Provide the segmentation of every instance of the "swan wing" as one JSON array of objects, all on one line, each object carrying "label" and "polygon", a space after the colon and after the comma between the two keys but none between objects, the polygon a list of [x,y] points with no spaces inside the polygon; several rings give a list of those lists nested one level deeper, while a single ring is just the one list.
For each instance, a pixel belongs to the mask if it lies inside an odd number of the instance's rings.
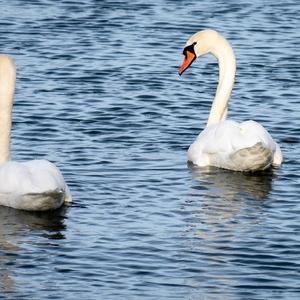
[{"label": "swan wing", "polygon": [[15,208],[29,210],[42,210],[55,209],[61,206],[65,200],[71,200],[71,195],[62,175],[57,167],[51,162],[44,160],[33,160],[26,162],[16,162],[10,161],[3,163],[0,167],[0,204],[3,205]]},{"label": "swan wing", "polygon": [[279,148],[270,135],[260,124],[254,121],[247,121],[242,123],[238,123],[234,121],[226,120],[205,128],[190,147],[188,151],[188,159],[198,166],[205,166],[209,165],[229,169],[240,171],[252,171],[265,169],[273,163]]}]

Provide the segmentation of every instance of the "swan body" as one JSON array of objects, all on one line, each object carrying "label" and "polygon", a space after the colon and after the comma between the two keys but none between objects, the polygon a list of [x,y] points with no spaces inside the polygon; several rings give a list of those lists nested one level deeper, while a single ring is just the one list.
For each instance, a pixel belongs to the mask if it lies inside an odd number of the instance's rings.
[{"label": "swan body", "polygon": [[272,166],[279,166],[282,162],[282,154],[280,148],[263,126],[254,121],[248,121],[240,123],[230,120],[226,120],[228,102],[234,82],[236,67],[236,63],[234,53],[229,43],[219,34],[213,30],[203,30],[195,34],[189,39],[183,52],[185,58],[179,70],[180,75],[188,68],[197,57],[211,52],[219,60],[219,81],[216,93],[209,116],[206,128],[202,131],[188,150],[188,160],[197,165],[202,167],[211,166],[238,171],[257,171],[266,169]]},{"label": "swan body", "polygon": [[26,162],[17,162],[9,160],[9,154],[12,107],[15,83],[15,66],[13,61],[9,56],[1,54],[0,57],[0,205],[8,206],[18,209],[37,211],[52,210],[60,207],[65,202],[71,202],[72,200],[70,192],[59,169],[51,162],[44,160],[34,160]]}]

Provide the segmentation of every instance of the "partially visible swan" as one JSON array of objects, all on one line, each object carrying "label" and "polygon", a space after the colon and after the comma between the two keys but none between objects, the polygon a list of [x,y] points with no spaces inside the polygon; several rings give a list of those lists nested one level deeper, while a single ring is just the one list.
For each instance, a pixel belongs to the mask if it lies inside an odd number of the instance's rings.
[{"label": "partially visible swan", "polygon": [[72,200],[69,190],[59,169],[53,164],[45,160],[34,160],[26,162],[18,162],[10,161],[10,137],[13,99],[15,86],[16,74],[14,61],[8,55],[0,54],[0,204],[18,209],[37,211],[51,210],[59,207],[65,202],[71,202]]},{"label": "partially visible swan", "polygon": [[267,169],[271,166],[279,166],[282,162],[282,154],[280,148],[263,126],[254,121],[248,121],[240,123],[230,120],[226,120],[228,102],[232,89],[234,81],[236,69],[236,63],[234,53],[228,41],[214,30],[203,30],[193,35],[187,42],[183,52],[185,56],[184,60],[179,70],[179,76],[189,67],[196,58],[207,53],[211,53],[218,59],[219,65],[219,81],[216,93],[209,116],[206,128],[201,132],[193,144],[189,147],[188,154],[188,160],[199,166],[211,166],[238,171],[255,171]]}]

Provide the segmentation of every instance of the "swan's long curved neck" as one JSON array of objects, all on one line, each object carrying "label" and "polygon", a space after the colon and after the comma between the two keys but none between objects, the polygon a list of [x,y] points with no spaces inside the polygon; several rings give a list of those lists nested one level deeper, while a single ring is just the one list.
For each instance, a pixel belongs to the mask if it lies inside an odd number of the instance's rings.
[{"label": "swan's long curved neck", "polygon": [[226,119],[227,115],[227,109],[228,103],[233,86],[235,77],[236,67],[236,63],[235,56],[233,50],[230,45],[223,37],[219,36],[218,40],[215,44],[209,51],[218,59],[219,65],[219,81],[215,97],[211,109],[208,120],[207,125],[208,126],[215,124],[221,121]]},{"label": "swan's long curved neck", "polygon": [[10,159],[10,136],[12,120],[12,108],[13,100],[15,85],[16,74],[15,67],[13,60],[9,57],[5,55],[0,55],[0,164]]}]

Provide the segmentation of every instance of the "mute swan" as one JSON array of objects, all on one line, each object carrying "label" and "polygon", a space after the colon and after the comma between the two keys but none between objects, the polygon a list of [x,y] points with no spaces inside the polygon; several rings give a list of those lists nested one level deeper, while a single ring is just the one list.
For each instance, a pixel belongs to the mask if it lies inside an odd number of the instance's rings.
[{"label": "mute swan", "polygon": [[8,55],[0,54],[0,205],[8,206],[18,209],[37,211],[41,211],[55,209],[61,206],[64,202],[70,202],[72,199],[68,188],[64,181],[63,176],[55,165],[45,160],[34,160],[26,162],[19,162],[9,161],[10,151],[10,137],[13,99],[15,86],[16,74],[14,61]]},{"label": "mute swan", "polygon": [[218,59],[219,67],[219,82],[206,127],[199,135],[194,142],[188,149],[188,160],[199,166],[213,166],[226,169],[238,171],[253,171],[264,170],[271,166],[279,166],[282,162],[282,154],[280,148],[263,126],[254,121],[248,121],[240,123],[230,120],[226,120],[227,114],[227,106],[234,82],[236,67],[235,55],[228,41],[214,30],[204,30],[194,34],[187,42],[183,52],[185,57],[179,71],[179,76],[189,67],[196,58],[207,53],[211,53]]}]

